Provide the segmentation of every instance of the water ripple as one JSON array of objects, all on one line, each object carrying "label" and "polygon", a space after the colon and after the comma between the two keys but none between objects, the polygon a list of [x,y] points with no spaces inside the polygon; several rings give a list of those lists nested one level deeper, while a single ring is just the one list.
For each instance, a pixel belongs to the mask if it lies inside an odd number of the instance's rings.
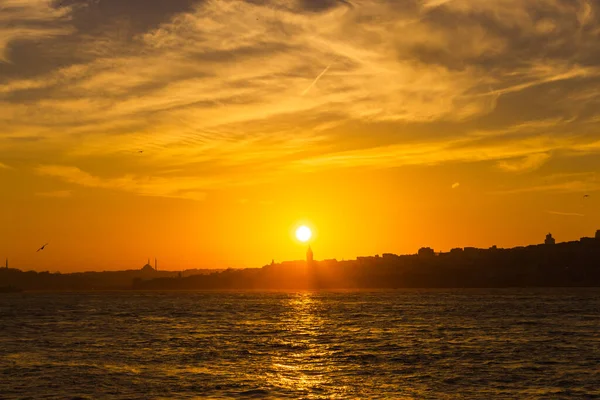
[{"label": "water ripple", "polygon": [[96,293],[21,293],[1,296],[0,310],[0,398],[78,398],[154,399],[171,398],[384,398],[429,399],[480,398],[600,398],[600,356],[600,289],[519,290],[422,290],[359,292],[283,292]]}]

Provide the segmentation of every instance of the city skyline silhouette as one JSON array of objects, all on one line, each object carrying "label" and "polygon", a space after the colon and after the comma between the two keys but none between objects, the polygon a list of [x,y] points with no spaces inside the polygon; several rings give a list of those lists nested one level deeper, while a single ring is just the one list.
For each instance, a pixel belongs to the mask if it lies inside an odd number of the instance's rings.
[{"label": "city skyline silhouette", "polygon": [[441,288],[472,287],[478,288],[509,287],[600,287],[600,230],[592,237],[582,237],[579,241],[556,242],[551,233],[547,234],[543,243],[506,249],[495,246],[485,249],[472,247],[454,248],[448,252],[437,252],[430,247],[421,247],[416,254],[399,255],[391,253],[369,256],[360,256],[353,260],[316,259],[310,244],[306,245],[305,259],[270,263],[259,268],[219,269],[158,270],[158,259],[154,258],[154,268],[150,263],[150,257],[142,268],[119,271],[94,271],[66,274],[8,269],[8,259],[5,268],[0,270],[0,279],[6,284],[2,287],[4,291],[25,290],[48,290],[52,291],[73,290],[280,290],[355,289]]}]

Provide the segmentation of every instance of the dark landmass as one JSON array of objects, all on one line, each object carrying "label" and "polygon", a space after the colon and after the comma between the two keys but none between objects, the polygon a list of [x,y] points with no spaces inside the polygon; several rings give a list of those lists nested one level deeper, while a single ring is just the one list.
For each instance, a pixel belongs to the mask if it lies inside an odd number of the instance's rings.
[{"label": "dark landmass", "polygon": [[203,270],[203,274],[156,271],[146,266],[143,270],[113,272],[92,272],[72,274],[57,274],[26,272],[13,269],[0,269],[0,285],[10,285],[27,290],[117,290],[121,289],[146,290],[269,290],[436,288],[555,287],[600,287],[600,230],[594,238],[586,238],[576,241],[555,244],[553,239],[549,234],[545,244],[503,249],[494,247],[487,249],[472,248],[454,249],[445,253],[435,253],[431,248],[422,248],[416,255],[402,255],[386,254],[369,257],[359,257],[355,260],[293,261],[256,268],[233,270]]},{"label": "dark landmass", "polygon": [[0,286],[6,288],[6,292],[14,292],[14,289],[27,290],[70,291],[105,290],[129,290],[138,282],[157,279],[171,279],[178,278],[185,279],[190,276],[201,276],[205,274],[217,273],[224,270],[206,269],[194,269],[182,271],[157,271],[149,265],[145,265],[142,269],[134,270],[72,273],[67,274],[31,271],[27,272],[12,268],[0,268]]},{"label": "dark landmass", "polygon": [[23,291],[22,289],[14,287],[15,286],[0,286],[0,294],[5,293],[18,293]]}]

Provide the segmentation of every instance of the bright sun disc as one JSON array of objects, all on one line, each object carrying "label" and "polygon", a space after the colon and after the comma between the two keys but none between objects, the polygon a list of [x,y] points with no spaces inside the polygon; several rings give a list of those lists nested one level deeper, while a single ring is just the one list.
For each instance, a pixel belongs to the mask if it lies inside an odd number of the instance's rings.
[{"label": "bright sun disc", "polygon": [[296,231],[296,237],[299,241],[304,242],[308,241],[311,238],[312,234],[311,230],[308,227],[304,226],[300,226]]}]

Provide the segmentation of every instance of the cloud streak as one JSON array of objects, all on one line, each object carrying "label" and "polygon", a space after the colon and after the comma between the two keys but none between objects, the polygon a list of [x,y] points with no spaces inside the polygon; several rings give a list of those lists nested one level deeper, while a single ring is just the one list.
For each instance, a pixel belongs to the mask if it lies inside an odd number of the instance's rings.
[{"label": "cloud streak", "polygon": [[505,160],[498,162],[498,167],[503,170],[510,172],[525,172],[534,170],[538,168],[546,162],[550,157],[550,155],[546,153],[538,153],[536,154],[531,154],[519,159]]},{"label": "cloud streak", "polygon": [[0,62],[10,62],[7,53],[10,44],[16,40],[25,41],[45,40],[57,36],[66,35],[72,32],[72,28],[65,23],[68,22],[71,9],[70,7],[53,7],[51,1],[47,0],[0,0],[0,9],[3,11],[0,14]]},{"label": "cloud streak", "polygon": [[579,213],[564,212],[554,211],[546,211],[546,213],[554,215],[566,216],[583,217],[586,215]]},{"label": "cloud streak", "polygon": [[511,194],[534,193],[538,192],[559,193],[585,193],[600,190],[600,182],[593,178],[591,179],[581,179],[571,180],[567,178],[567,179],[561,181],[541,184],[523,187],[504,190],[494,192],[494,194]]},{"label": "cloud streak", "polygon": [[[94,20],[87,7],[68,2],[63,8],[42,0],[0,0],[3,11],[0,51],[0,155],[13,154],[22,158],[45,159],[38,172],[78,185],[148,195],[201,198],[207,189],[228,186],[253,174],[251,181],[275,179],[290,173],[362,166],[377,168],[489,162],[491,168],[507,174],[538,173],[556,162],[600,152],[600,51],[597,45],[600,9],[590,1],[547,1],[542,5],[513,0],[486,2],[471,0],[407,1],[402,8],[392,1],[331,2],[320,8],[309,2],[215,0],[178,2],[166,11],[156,1],[147,2],[147,13],[142,17],[119,2],[105,2],[103,12],[128,18],[110,22]],[[64,164],[84,166],[88,159],[108,166],[94,174],[74,167],[58,167],[50,152]],[[131,161],[131,153],[140,148],[147,149],[138,164]],[[179,175],[166,177],[163,170],[177,170]],[[33,45],[43,39],[44,47]]]},{"label": "cloud streak", "polygon": [[88,173],[76,167],[52,165],[45,165],[37,168],[37,173],[41,175],[59,178],[65,182],[90,188],[98,188],[122,191],[139,194],[145,196],[166,197],[196,200],[204,200],[206,197],[206,193],[198,189],[200,183],[194,178],[185,179],[181,178],[173,179],[150,177],[143,177],[128,175],[115,178],[102,178]]},{"label": "cloud streak", "polygon": [[36,193],[36,196],[44,197],[57,198],[67,198],[72,196],[72,191],[68,190],[58,190],[60,191],[40,192]]}]

